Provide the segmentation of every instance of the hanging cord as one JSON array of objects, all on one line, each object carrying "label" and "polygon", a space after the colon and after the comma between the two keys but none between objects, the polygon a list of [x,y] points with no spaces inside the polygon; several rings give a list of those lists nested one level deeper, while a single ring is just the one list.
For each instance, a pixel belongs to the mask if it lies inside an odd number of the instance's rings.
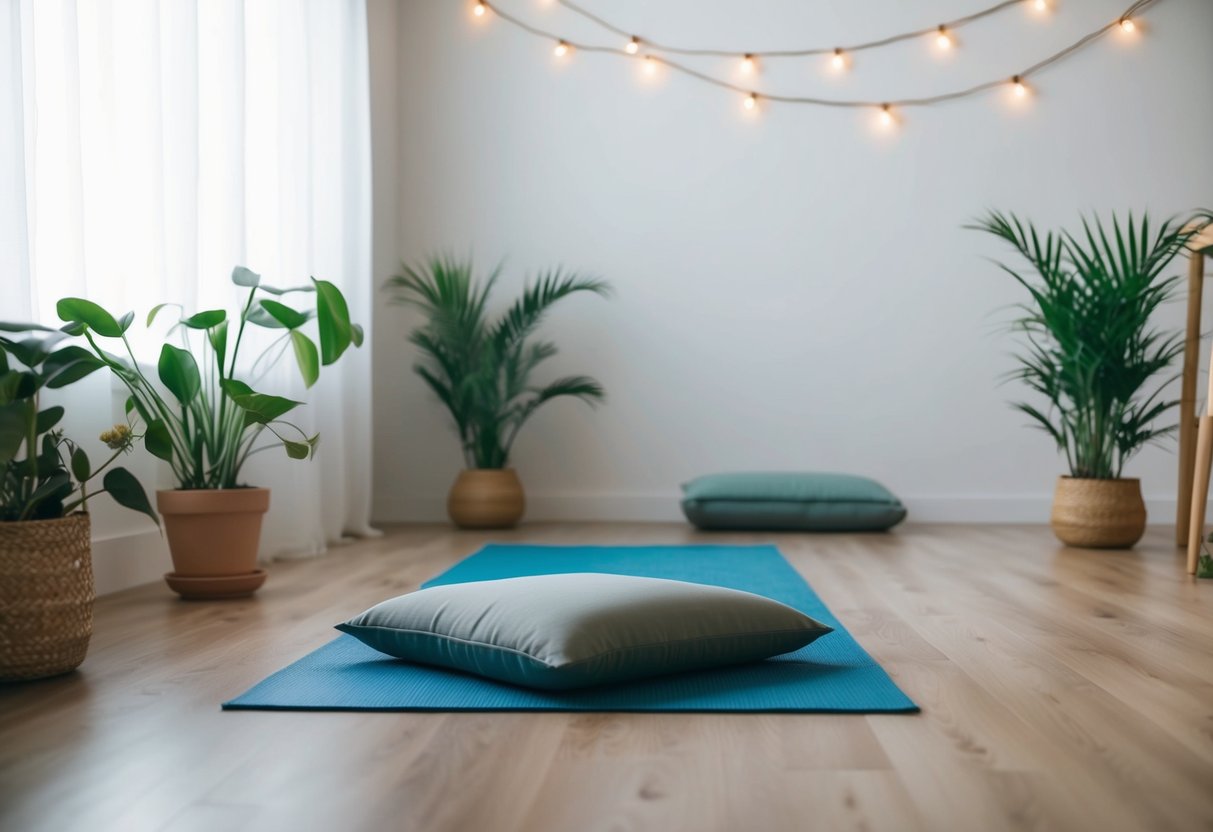
[{"label": "hanging cord", "polygon": [[[691,48],[667,45],[627,31],[615,25],[569,0],[556,0],[560,5],[608,30],[625,38],[635,37],[642,43],[654,50],[674,54],[693,56],[727,56],[750,55],[756,57],[797,57],[834,54],[839,51],[846,52],[855,52],[872,49],[903,41],[922,37],[940,31],[938,25],[859,44],[784,50],[730,50],[711,48]],[[954,30],[969,23],[994,14],[1013,6],[1022,6],[1026,0],[1004,0],[998,4],[977,12],[942,24],[946,30]]]},{"label": "hanging cord", "polygon": [[[845,108],[878,108],[927,106],[970,96],[1006,85],[1009,77],[1021,81],[1080,50],[1107,33],[1138,12],[1161,0],[1136,0],[1120,16],[1063,49],[1013,75],[947,93],[921,97],[883,100],[833,99],[765,93],[718,78],[657,54],[630,54],[621,48],[579,43],[528,23],[503,11],[495,4],[484,2],[484,6],[491,9],[497,17],[533,35],[551,40],[581,52],[613,54],[633,60],[650,60],[683,74],[724,89],[774,102]],[[736,57],[741,52],[704,52],[694,54],[720,54]],[[787,54],[817,54],[808,52]],[[749,53],[755,55],[778,53]],[[922,31],[911,36],[922,36]],[[980,14],[993,13],[989,10]]]}]

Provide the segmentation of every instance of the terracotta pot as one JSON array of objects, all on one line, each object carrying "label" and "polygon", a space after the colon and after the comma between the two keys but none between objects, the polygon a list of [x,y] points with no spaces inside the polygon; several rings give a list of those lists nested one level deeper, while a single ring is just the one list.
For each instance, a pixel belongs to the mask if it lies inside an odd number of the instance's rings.
[{"label": "terracotta pot", "polygon": [[237,488],[206,490],[163,490],[157,492],[157,507],[163,519],[175,570],[164,577],[171,588],[188,599],[210,599],[244,597],[252,594],[265,581],[266,573],[256,567],[262,519],[269,506],[270,490],[259,488]]},{"label": "terracotta pot", "polygon": [[497,529],[514,527],[523,516],[525,509],[525,499],[523,489],[515,470],[508,469],[468,469],[461,471],[449,493],[447,506],[449,518],[459,527],[473,529]]},{"label": "terracotta pot", "polygon": [[79,513],[60,519],[0,523],[0,681],[29,680],[62,674],[78,668],[86,656],[93,627],[94,590],[88,514]]},{"label": "terracotta pot", "polygon": [[1138,479],[1088,479],[1063,476],[1058,479],[1052,510],[1051,524],[1056,536],[1064,543],[1070,546],[1086,548],[1130,548],[1141,538],[1145,530],[1147,515]]}]

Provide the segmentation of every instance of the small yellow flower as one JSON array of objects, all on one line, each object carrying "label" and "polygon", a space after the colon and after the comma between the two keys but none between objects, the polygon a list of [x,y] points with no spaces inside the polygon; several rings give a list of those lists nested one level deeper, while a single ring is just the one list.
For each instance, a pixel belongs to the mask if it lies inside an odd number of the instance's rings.
[{"label": "small yellow flower", "polygon": [[110,448],[116,450],[120,450],[129,446],[131,442],[131,430],[129,426],[125,424],[115,424],[112,428],[101,433],[99,438],[103,442]]}]

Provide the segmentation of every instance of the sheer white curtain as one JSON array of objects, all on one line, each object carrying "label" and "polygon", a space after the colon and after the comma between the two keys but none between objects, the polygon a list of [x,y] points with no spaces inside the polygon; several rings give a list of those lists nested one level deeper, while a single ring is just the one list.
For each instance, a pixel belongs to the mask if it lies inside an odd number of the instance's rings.
[{"label": "sheer white curtain", "polygon": [[[155,302],[177,301],[192,309],[233,308],[238,300],[228,278],[234,264],[247,265],[274,285],[298,285],[313,276],[334,281],[345,291],[354,319],[369,328],[372,289],[369,97],[365,0],[0,0],[0,317],[55,322],[54,301],[65,295],[85,296],[119,312],[134,308],[139,321]],[[308,393],[287,361],[263,384],[267,390],[308,400],[301,424],[322,434],[318,457],[311,463],[289,461],[272,453],[259,454],[246,471],[247,481],[274,489],[262,545],[264,555],[315,554],[344,536],[370,534],[370,346],[349,353]]]}]

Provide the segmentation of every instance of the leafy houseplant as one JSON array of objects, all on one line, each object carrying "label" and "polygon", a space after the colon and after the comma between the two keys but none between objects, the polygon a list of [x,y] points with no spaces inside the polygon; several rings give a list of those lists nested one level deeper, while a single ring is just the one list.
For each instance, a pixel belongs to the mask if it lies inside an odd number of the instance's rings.
[{"label": "leafy houseplant", "polygon": [[[281,290],[261,283],[260,276],[242,266],[232,272],[232,282],[248,293],[236,316],[218,308],[180,317],[168,334],[180,337],[181,346],[163,343],[156,371],[158,385],[138,363],[127,336],[134,313],[116,317],[92,301],[67,297],[57,304],[58,315],[90,345],[92,357],[111,369],[128,389],[127,413],[137,414],[146,426],[142,438],[148,450],[171,466],[178,488],[156,494],[176,568],[165,580],[184,597],[234,597],[253,593],[266,577],[255,565],[262,517],[269,504],[269,490],[244,486],[239,476],[250,455],[281,446],[293,460],[312,457],[318,440],[284,418],[300,401],[255,391],[242,375],[241,350],[249,324],[279,334],[250,366],[249,373],[266,372],[291,348],[306,386],[316,383],[322,365],[333,365],[349,347],[362,345],[363,329],[351,322],[345,298],[333,283],[314,279],[308,285]],[[296,295],[315,296],[314,307],[302,310],[287,305],[283,298]],[[125,355],[114,354],[102,348],[101,339],[117,340]],[[162,311],[176,304],[160,304],[146,316],[149,328]],[[314,321],[320,344],[303,331]]]},{"label": "leafy houseplant", "polygon": [[1170,219],[1153,227],[1146,213],[1138,219],[1083,220],[1081,232],[1042,232],[1012,214],[992,212],[969,228],[986,232],[1010,244],[1035,274],[1028,275],[999,263],[1032,297],[1019,307],[1011,328],[1022,336],[1023,349],[1012,375],[1044,398],[1047,408],[1024,402],[1014,405],[1051,436],[1066,458],[1070,475],[1059,479],[1051,521],[1055,532],[1065,544],[1102,548],[1132,546],[1144,532],[1146,515],[1138,480],[1120,478],[1126,462],[1144,446],[1170,434],[1176,427],[1157,423],[1177,402],[1163,398],[1166,383],[1174,377],[1156,380],[1183,351],[1182,336],[1177,332],[1163,331],[1150,324],[1155,311],[1173,295],[1180,277],[1163,275],[1165,268],[1210,217],[1199,213],[1196,223]]},{"label": "leafy houseplant", "polygon": [[[65,413],[63,406],[40,407],[42,390],[60,388],[89,374],[104,365],[85,350],[71,346],[55,349],[66,333],[33,324],[0,324],[0,470],[0,680],[38,678],[70,671],[84,661],[92,631],[93,590],[88,500],[106,492],[120,504],[158,520],[140,483],[124,468],[112,466],[136,438],[127,425],[118,425],[101,436],[114,453],[103,463],[94,467],[86,451],[57,428]],[[100,485],[93,483],[104,472]]]},{"label": "leafy houseplant", "polygon": [[422,354],[415,370],[451,414],[466,464],[448,499],[448,513],[459,526],[486,528],[514,526],[524,513],[524,497],[515,473],[508,465],[511,449],[520,429],[543,404],[561,397],[572,397],[593,404],[606,398],[601,384],[585,375],[566,376],[538,386],[531,381],[532,372],[558,351],[553,342],[531,338],[553,304],[581,291],[607,297],[610,291],[607,282],[555,269],[540,275],[498,318],[489,316],[488,301],[501,270],[499,266],[482,280],[475,278],[471,261],[434,256],[421,266],[406,266],[385,285],[394,301],[420,310],[425,320],[408,335]]}]

